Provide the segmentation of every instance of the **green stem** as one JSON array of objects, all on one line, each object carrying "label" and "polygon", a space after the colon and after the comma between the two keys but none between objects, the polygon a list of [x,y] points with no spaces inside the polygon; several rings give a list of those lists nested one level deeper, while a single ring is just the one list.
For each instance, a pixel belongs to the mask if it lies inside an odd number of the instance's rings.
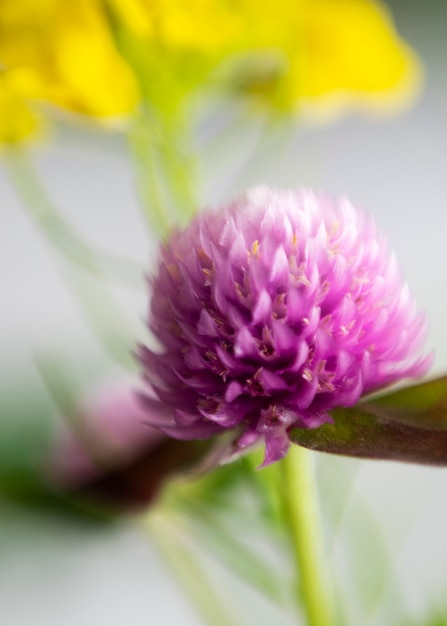
[{"label": "green stem", "polygon": [[297,571],[297,582],[299,598],[304,608],[307,620],[307,626],[334,626],[336,622],[332,598],[328,588],[322,554],[323,539],[320,524],[316,488],[313,472],[311,453],[303,448],[292,445],[287,455],[281,462],[283,477],[283,491],[285,514],[292,542]]},{"label": "green stem", "polygon": [[197,546],[188,546],[188,538],[179,526],[165,511],[153,510],[143,519],[144,526],[150,531],[152,537],[156,540],[156,544],[176,575],[183,589],[187,594],[208,626],[232,626],[236,623],[242,623],[231,611],[231,615],[226,605],[211,585],[209,576],[200,565],[197,556]]},{"label": "green stem", "polygon": [[73,227],[68,220],[63,217],[54,205],[38,177],[29,156],[22,150],[12,150],[6,154],[4,162],[10,178],[22,200],[24,206],[34,221],[41,229],[54,247],[67,259],[80,268],[96,276],[109,276],[127,287],[141,288],[142,281],[141,269],[136,262],[97,247],[93,249]]},{"label": "green stem", "polygon": [[[124,311],[120,309],[113,294],[108,288],[101,268],[92,249],[83,242],[62,217],[41,183],[33,167],[32,161],[25,153],[16,151],[9,154],[6,161],[12,181],[26,211],[54,249],[63,253],[64,258],[72,262],[61,272],[77,303],[81,307],[84,317],[107,352],[122,366],[133,371],[136,365],[129,348],[134,342],[135,332]],[[88,272],[79,272],[80,267]]]},{"label": "green stem", "polygon": [[129,135],[131,153],[145,216],[153,233],[163,238],[173,226],[187,223],[197,209],[197,202],[195,194],[196,173],[197,169],[191,151],[188,123],[182,120],[181,112],[169,116],[155,109],[148,104],[144,104],[135,119]]},{"label": "green stem", "polygon": [[172,220],[167,209],[160,180],[159,164],[153,144],[153,138],[144,113],[140,113],[135,119],[129,134],[130,153],[133,160],[136,182],[146,220],[153,234],[158,237],[166,235],[172,224]]},{"label": "green stem", "polygon": [[164,122],[164,135],[161,139],[159,149],[164,162],[164,168],[172,188],[172,194],[176,209],[175,216],[177,223],[187,223],[198,209],[197,187],[198,171],[197,161],[194,156],[194,151],[192,147],[191,128],[183,112],[179,112],[171,118],[167,117]]}]

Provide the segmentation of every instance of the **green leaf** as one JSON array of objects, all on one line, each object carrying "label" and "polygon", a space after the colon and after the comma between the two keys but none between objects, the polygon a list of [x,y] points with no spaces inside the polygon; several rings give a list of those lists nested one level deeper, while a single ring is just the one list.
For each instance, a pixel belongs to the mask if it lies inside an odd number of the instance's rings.
[{"label": "green leaf", "polygon": [[337,552],[339,568],[343,573],[337,577],[338,592],[345,598],[350,597],[344,608],[352,618],[343,623],[366,624],[373,620],[373,615],[387,615],[387,595],[391,589],[393,598],[398,594],[398,588],[391,556],[388,551],[383,530],[365,500],[357,493],[355,499],[347,506],[342,526],[342,532],[338,540]]},{"label": "green leaf", "polygon": [[334,422],[315,429],[292,429],[290,435],[292,441],[304,447],[320,451],[362,458],[391,460],[443,466],[447,464],[447,377],[442,377],[437,379],[416,385],[372,399],[362,402],[351,408],[338,408],[331,412]]},{"label": "green leaf", "polygon": [[290,573],[287,563],[287,547],[284,535],[278,527],[275,497],[272,508],[270,502],[273,496],[274,484],[263,485],[265,481],[269,482],[278,471],[276,466],[266,468],[259,472],[254,471],[262,463],[262,450],[240,458],[194,480],[170,485],[162,495],[160,506],[173,513],[177,520],[182,522],[188,530],[188,535],[194,538],[204,552],[241,580],[270,600],[277,607],[293,607],[293,592]]},{"label": "green leaf", "polygon": [[227,594],[221,587],[215,584],[209,571],[205,568],[199,551],[189,535],[178,521],[161,509],[151,511],[144,521],[151,534],[155,539],[157,544],[190,598],[209,626],[229,626],[234,623],[243,624],[241,617],[235,615],[234,607],[228,604]]},{"label": "green leaf", "polygon": [[217,561],[225,565],[242,580],[244,580],[280,606],[293,606],[292,597],[292,591],[287,574],[281,571],[274,559],[266,559],[265,550],[249,546],[244,538],[243,532],[241,538],[237,537],[235,529],[227,527],[219,515],[211,508],[197,502],[190,509],[189,525],[191,534],[199,540],[202,547],[214,555]]},{"label": "green leaf", "polygon": [[374,407],[374,412],[386,421],[399,423],[426,430],[447,430],[447,375],[433,380],[411,386],[373,399],[363,404],[367,407]]},{"label": "green leaf", "polygon": [[423,621],[417,620],[413,620],[407,617],[405,620],[399,623],[399,626],[447,626],[447,615],[446,611],[438,607],[432,607],[431,611],[431,615],[424,618],[422,617]]}]

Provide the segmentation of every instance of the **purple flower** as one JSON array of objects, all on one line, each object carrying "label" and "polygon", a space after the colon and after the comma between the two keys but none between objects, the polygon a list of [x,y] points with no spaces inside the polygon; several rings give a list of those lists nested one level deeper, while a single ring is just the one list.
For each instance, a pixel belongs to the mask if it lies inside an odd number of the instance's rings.
[{"label": "purple flower", "polygon": [[275,191],[260,186],[216,212],[202,212],[183,230],[175,230],[161,249],[158,271],[151,280],[152,296],[148,325],[162,347],[158,352],[143,346],[138,353],[149,388],[144,402],[153,419],[149,422],[176,439],[206,438],[230,429],[235,431],[236,448],[244,448],[263,438],[266,446],[265,465],[285,455],[289,444],[288,431],[291,427],[314,428],[331,421],[329,411],[337,406],[353,406],[363,394],[372,392],[406,377],[418,377],[427,371],[430,359],[419,355],[425,336],[425,321],[401,280],[395,257],[388,253],[386,241],[378,235],[373,221],[355,209],[347,199],[335,201],[308,191]]}]

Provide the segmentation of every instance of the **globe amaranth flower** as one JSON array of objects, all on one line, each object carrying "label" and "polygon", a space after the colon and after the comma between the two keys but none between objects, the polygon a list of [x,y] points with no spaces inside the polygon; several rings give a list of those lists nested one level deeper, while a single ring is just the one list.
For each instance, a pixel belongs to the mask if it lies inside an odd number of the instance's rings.
[{"label": "globe amaranth flower", "polygon": [[288,430],[292,427],[315,428],[331,420],[329,411],[338,406],[352,406],[364,395],[406,377],[416,377],[426,372],[430,359],[419,355],[425,336],[425,323],[400,276],[395,257],[388,253],[386,241],[379,236],[372,220],[354,208],[347,198],[337,201],[306,191],[275,191],[260,186],[216,212],[199,213],[186,229],[174,231],[161,249],[158,270],[151,280],[152,294],[148,325],[162,347],[158,352],[143,346],[138,354],[150,389],[145,399],[146,407],[159,415],[156,425],[173,437],[182,439],[205,438],[234,428],[237,449],[264,439],[266,446],[265,464],[283,457],[289,445]]}]

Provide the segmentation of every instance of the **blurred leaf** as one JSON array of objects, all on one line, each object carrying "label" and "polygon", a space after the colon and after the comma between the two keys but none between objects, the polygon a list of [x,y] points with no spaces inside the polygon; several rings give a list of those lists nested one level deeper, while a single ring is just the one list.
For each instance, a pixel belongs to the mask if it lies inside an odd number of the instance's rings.
[{"label": "blurred leaf", "polygon": [[251,488],[257,492],[260,509],[260,514],[266,523],[270,525],[282,533],[284,532],[283,523],[283,506],[281,493],[282,483],[282,474],[279,464],[275,463],[263,468],[259,470],[264,458],[264,450],[262,447],[254,452],[242,458],[241,460],[246,469],[246,475],[250,478],[251,484]]},{"label": "blurred leaf", "polygon": [[447,626],[447,615],[441,616],[443,615],[438,615],[434,617],[425,625],[424,623],[424,626]]},{"label": "blurred leaf", "polygon": [[[227,527],[213,509],[196,502],[190,509],[189,526],[193,535],[203,548],[213,554],[217,561],[225,565],[235,574],[260,591],[263,595],[279,605],[293,607],[293,590],[289,579],[276,563],[276,567],[272,560],[266,558],[265,546],[259,549],[250,547],[244,540],[243,525],[238,537],[235,530]],[[270,548],[274,538],[267,535]]]},{"label": "blurred leaf", "polygon": [[[341,527],[342,533],[338,535],[338,548],[344,571],[344,575],[338,577],[338,588],[346,584],[342,597],[351,599],[345,605],[345,609],[350,612],[356,609],[358,616],[355,620],[346,620],[350,623],[368,623],[372,616],[383,609],[386,595],[392,588],[397,595],[397,585],[395,584],[392,559],[386,544],[383,530],[372,512],[359,493],[357,494],[351,506],[347,506]],[[386,614],[386,607],[382,614]]]},{"label": "blurred leaf", "polygon": [[144,521],[151,534],[155,539],[159,548],[167,560],[201,615],[209,626],[229,626],[234,623],[243,624],[242,618],[234,616],[234,606],[228,606],[227,594],[220,584],[214,584],[209,574],[203,565],[200,554],[189,533],[170,515],[160,509],[151,511]]},{"label": "blurred leaf", "polygon": [[[438,607],[431,608],[431,615],[427,617],[420,620],[415,621],[409,618],[399,623],[399,626],[447,626],[447,612],[438,606]],[[440,602],[437,604],[445,604],[445,602]]]},{"label": "blurred leaf", "polygon": [[349,598],[349,602],[341,602],[339,606],[343,615],[341,624],[379,624],[381,619],[385,619],[387,624],[393,624],[397,621],[390,616],[400,616],[405,603],[398,585],[393,557],[394,553],[388,544],[386,530],[366,499],[363,490],[358,489],[356,483],[363,464],[357,460],[339,457],[321,455],[317,457],[318,483],[321,493],[320,502],[322,513],[322,519],[327,540],[328,554],[337,574],[335,581],[338,598]]},{"label": "blurred leaf", "polygon": [[420,384],[367,401],[362,402],[351,408],[339,408],[332,411],[334,423],[310,430],[293,428],[290,434],[291,440],[295,443],[314,450],[362,458],[381,459],[435,465],[447,465],[447,376]]},{"label": "blurred leaf", "polygon": [[10,380],[7,388],[3,387],[0,391],[0,491],[7,489],[21,488],[29,484],[36,484],[36,467],[39,461],[45,453],[50,439],[52,406],[34,383],[25,378],[16,384]]},{"label": "blurred leaf", "polygon": [[447,375],[442,377],[405,388],[379,397],[365,403],[367,407],[374,407],[374,412],[387,421],[394,422],[429,430],[447,430]]},{"label": "blurred leaf", "polygon": [[172,485],[162,494],[161,508],[173,512],[179,522],[186,526],[189,534],[201,548],[229,570],[278,606],[293,606],[293,592],[290,573],[287,564],[285,543],[280,520],[279,486],[277,482],[279,473],[276,465],[257,472],[256,468],[262,463],[262,450],[240,458],[190,482],[183,481]]},{"label": "blurred leaf", "polygon": [[0,498],[0,507],[7,503],[19,508],[23,512],[37,514],[43,517],[52,518],[57,518],[69,524],[87,526],[104,526],[114,523],[118,518],[110,512],[86,502],[81,499],[54,491],[46,485],[37,482],[33,485],[30,483],[21,485],[21,490],[16,483],[11,491],[1,491]]},{"label": "blurred leaf", "polygon": [[[26,211],[53,249],[60,252],[68,263],[59,268],[66,284],[69,288],[86,321],[93,330],[96,337],[107,351],[119,364],[132,371],[137,367],[128,347],[133,345],[135,334],[132,323],[120,306],[109,286],[105,281],[103,262],[98,260],[98,252],[83,239],[66,219],[62,217],[36,172],[31,158],[21,150],[8,153],[8,158],[5,162],[11,179]],[[106,266],[112,259],[113,271],[124,265],[124,275],[128,283],[131,272],[135,276],[133,265],[105,252]],[[99,250],[99,256],[104,259],[104,253]]]},{"label": "blurred leaf", "polygon": [[350,504],[351,498],[356,496],[355,491],[355,482],[358,476],[358,471],[361,466],[360,461],[338,457],[333,457],[319,456],[316,463],[317,475],[317,482],[321,492],[320,503],[325,534],[327,538],[328,549],[331,549],[340,531],[346,511]]}]

